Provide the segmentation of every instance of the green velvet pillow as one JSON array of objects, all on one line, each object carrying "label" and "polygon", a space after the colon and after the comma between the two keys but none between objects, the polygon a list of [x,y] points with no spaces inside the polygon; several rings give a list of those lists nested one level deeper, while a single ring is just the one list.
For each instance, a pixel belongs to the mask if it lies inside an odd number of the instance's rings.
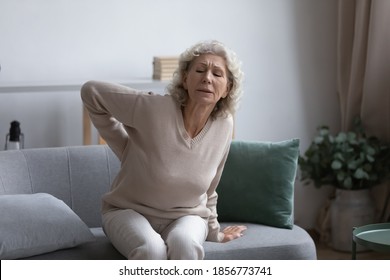
[{"label": "green velvet pillow", "polygon": [[292,229],[293,225],[293,209],[294,183],[296,175],[299,150],[299,138],[278,142],[256,142],[234,141],[232,142],[229,153],[217,191],[219,196],[217,206],[218,216],[219,222],[246,222],[262,224],[282,228]]}]

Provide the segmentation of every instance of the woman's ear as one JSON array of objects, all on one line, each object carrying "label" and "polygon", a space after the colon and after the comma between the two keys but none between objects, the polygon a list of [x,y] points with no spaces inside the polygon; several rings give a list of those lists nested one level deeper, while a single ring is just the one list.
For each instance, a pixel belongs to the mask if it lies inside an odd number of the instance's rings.
[{"label": "woman's ear", "polygon": [[230,92],[232,83],[230,82],[227,84],[226,91],[222,97],[222,98],[226,98]]},{"label": "woman's ear", "polygon": [[184,89],[187,90],[188,90],[187,81],[187,72],[185,72],[183,73],[182,84]]}]

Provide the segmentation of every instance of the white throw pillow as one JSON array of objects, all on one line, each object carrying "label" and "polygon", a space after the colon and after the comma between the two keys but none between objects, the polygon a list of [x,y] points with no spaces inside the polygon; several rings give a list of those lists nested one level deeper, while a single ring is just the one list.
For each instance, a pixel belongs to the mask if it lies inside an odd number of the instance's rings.
[{"label": "white throw pillow", "polygon": [[94,240],[94,236],[84,222],[62,201],[47,193],[38,193],[34,194],[0,195],[0,259],[17,259],[45,253],[60,249],[73,247]]}]

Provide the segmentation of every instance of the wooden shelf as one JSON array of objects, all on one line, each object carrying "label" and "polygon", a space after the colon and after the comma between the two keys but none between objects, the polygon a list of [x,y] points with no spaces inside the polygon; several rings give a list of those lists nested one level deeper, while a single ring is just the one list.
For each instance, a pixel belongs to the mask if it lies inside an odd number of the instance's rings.
[{"label": "wooden shelf", "polygon": [[[16,83],[0,84],[0,93],[12,93],[47,92],[76,91],[79,91],[81,87],[85,81],[78,81],[74,82],[68,82],[70,83],[59,82],[55,83],[55,82],[48,83],[40,82],[30,82],[28,83],[24,82]],[[119,81],[107,81],[121,84],[127,86],[136,88],[142,90],[146,90],[155,91],[156,93],[160,92],[164,90],[168,83],[167,81],[163,81],[144,78],[136,78],[131,80],[118,82]]]}]

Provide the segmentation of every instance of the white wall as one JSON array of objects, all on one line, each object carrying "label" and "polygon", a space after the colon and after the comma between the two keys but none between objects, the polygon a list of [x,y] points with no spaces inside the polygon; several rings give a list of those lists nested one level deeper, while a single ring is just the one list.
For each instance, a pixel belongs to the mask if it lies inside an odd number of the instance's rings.
[{"label": "white wall", "polygon": [[[152,72],[152,57],[156,55],[176,55],[195,42],[205,39],[218,39],[234,49],[243,62],[243,69],[246,75],[242,102],[236,118],[236,139],[277,141],[292,138],[301,138],[301,150],[307,148],[318,124],[328,124],[334,129],[339,129],[339,112],[336,91],[336,38],[337,0],[169,0],[165,1],[151,0],[50,0],[0,0],[0,87],[12,85],[81,83],[90,79],[121,81],[150,77]],[[66,92],[0,93],[0,151],[4,145],[5,136],[13,119],[20,120],[27,147],[82,145],[81,102],[77,91]],[[306,228],[314,227],[316,215],[327,191],[306,187],[297,182],[295,196],[295,214],[297,223]]]}]

